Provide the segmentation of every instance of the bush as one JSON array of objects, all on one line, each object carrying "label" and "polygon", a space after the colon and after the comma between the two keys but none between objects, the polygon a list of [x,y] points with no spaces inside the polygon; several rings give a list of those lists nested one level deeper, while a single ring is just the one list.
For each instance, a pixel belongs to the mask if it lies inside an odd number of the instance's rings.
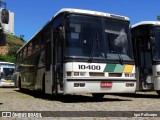
[{"label": "bush", "polygon": [[0,54],[0,61],[11,62],[15,63],[16,59],[15,60],[15,56],[3,55]]},{"label": "bush", "polygon": [[[0,61],[9,62],[13,62],[13,64],[16,60],[16,53],[20,47],[24,45],[26,42],[23,40],[14,35],[6,34],[6,38],[5,45],[8,45],[9,47],[7,55],[1,55],[0,53]],[[0,43],[4,43],[2,41],[2,38],[0,38]],[[1,34],[3,34],[3,31],[1,31]]]},{"label": "bush", "polygon": [[9,48],[8,55],[12,56],[16,56],[16,53],[20,47],[18,46],[12,46]]}]

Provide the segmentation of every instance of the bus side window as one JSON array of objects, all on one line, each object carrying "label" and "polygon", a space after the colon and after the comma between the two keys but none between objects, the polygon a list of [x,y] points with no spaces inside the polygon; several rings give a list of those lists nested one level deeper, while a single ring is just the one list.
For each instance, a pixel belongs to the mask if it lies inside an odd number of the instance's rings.
[{"label": "bus side window", "polygon": [[24,56],[23,53],[24,55],[23,50],[25,49],[22,49],[21,54],[21,61],[24,60]]},{"label": "bus side window", "polygon": [[23,53],[21,49],[20,54],[20,61],[24,60],[23,59]]},{"label": "bus side window", "polygon": [[40,47],[39,46],[39,40],[37,39],[36,38],[33,42],[33,53],[37,52],[38,51]]},{"label": "bus side window", "polygon": [[27,55],[30,56],[32,53],[32,43],[31,41],[27,47],[28,47]]},{"label": "bus side window", "polygon": [[51,41],[48,41],[46,44],[46,48],[45,57],[46,61],[45,59],[46,63],[46,71],[49,71],[50,70],[51,58]]},{"label": "bus side window", "polygon": [[20,59],[20,54],[19,52],[16,56],[16,61],[18,61],[19,63]]},{"label": "bus side window", "polygon": [[42,32],[40,43],[40,48],[43,49],[45,45],[45,43],[44,34]]},{"label": "bus side window", "polygon": [[46,49],[45,54],[46,70],[47,71],[51,70],[50,69],[51,61],[51,55],[52,57],[51,52],[51,31],[48,30],[45,34],[46,47],[44,48]]},{"label": "bus side window", "polygon": [[23,52],[24,60],[27,56],[27,47],[24,47]]}]

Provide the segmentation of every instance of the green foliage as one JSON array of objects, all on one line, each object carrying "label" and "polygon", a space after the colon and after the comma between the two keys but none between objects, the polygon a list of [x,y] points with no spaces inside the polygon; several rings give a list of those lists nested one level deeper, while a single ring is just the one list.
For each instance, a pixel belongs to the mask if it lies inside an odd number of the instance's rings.
[{"label": "green foliage", "polygon": [[16,36],[8,34],[6,34],[6,44],[8,44],[9,48],[8,53],[5,55],[1,55],[0,53],[0,61],[11,62],[15,63],[16,61],[16,53],[20,47],[24,45],[25,43],[25,41],[21,39]]},{"label": "green foliage", "polygon": [[11,46],[9,49],[8,55],[11,56],[15,56],[16,54],[16,53],[20,47],[18,46]]},{"label": "green foliage", "polygon": [[158,14],[157,19],[158,20],[160,20],[160,16]]},{"label": "green foliage", "polygon": [[25,44],[25,40],[21,39],[14,35],[6,34],[6,41],[9,45],[10,46],[14,45],[19,46],[21,46]]},{"label": "green foliage", "polygon": [[0,54],[0,61],[11,62],[15,63],[16,60],[15,56],[3,55]]}]

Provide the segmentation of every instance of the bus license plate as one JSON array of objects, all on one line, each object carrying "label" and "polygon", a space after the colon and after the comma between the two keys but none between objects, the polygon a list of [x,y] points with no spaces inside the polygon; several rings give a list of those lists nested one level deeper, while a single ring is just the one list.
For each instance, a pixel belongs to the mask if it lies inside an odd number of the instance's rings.
[{"label": "bus license plate", "polygon": [[10,80],[6,80],[6,83],[11,83],[11,81]]},{"label": "bus license plate", "polygon": [[112,87],[112,82],[101,82],[100,84],[101,88],[107,88],[105,87],[109,88],[107,87]]}]

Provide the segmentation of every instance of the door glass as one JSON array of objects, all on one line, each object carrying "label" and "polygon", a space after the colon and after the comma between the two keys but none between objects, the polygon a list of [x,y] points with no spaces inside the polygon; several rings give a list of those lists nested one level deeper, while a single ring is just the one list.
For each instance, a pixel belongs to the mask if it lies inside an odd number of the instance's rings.
[{"label": "door glass", "polygon": [[51,41],[48,41],[46,44],[46,51],[45,55],[46,59],[45,57],[46,61],[45,59],[46,65],[46,71],[50,71],[51,57]]}]

